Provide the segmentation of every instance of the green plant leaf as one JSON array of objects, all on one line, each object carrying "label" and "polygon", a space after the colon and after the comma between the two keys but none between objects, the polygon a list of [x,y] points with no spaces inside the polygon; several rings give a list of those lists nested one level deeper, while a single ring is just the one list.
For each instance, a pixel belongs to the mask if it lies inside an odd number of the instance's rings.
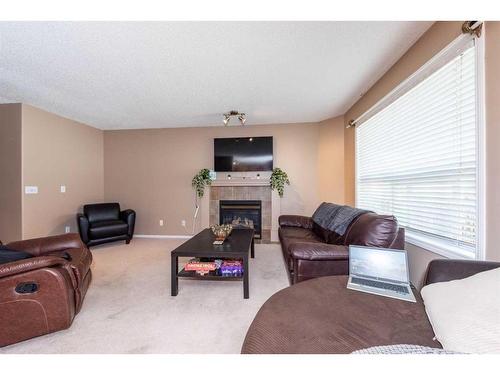
[{"label": "green plant leaf", "polygon": [[270,185],[272,190],[276,190],[281,198],[283,197],[285,184],[290,186],[290,182],[287,173],[282,170],[279,168],[274,168],[270,179]]},{"label": "green plant leaf", "polygon": [[198,197],[201,198],[204,196],[205,187],[211,185],[210,173],[209,169],[203,168],[205,169],[202,169],[193,177],[192,182],[192,187],[194,188],[196,192]]}]

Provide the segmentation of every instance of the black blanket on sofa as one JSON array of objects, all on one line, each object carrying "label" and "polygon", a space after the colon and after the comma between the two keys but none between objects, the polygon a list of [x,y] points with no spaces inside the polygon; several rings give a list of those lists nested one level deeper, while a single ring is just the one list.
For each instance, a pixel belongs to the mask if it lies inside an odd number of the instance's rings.
[{"label": "black blanket on sofa", "polygon": [[331,203],[323,202],[316,210],[311,218],[317,225],[334,232],[340,235],[344,235],[350,223],[362,214],[367,213],[372,211],[364,210],[343,205],[339,205]]}]

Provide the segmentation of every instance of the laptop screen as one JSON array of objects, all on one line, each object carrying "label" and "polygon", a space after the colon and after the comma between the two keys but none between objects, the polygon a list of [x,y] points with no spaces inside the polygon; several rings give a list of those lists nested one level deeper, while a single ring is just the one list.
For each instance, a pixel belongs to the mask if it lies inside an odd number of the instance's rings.
[{"label": "laptop screen", "polygon": [[408,283],[408,273],[406,252],[403,250],[397,250],[377,248],[357,246],[349,246],[349,261],[350,275],[353,275],[386,280]]}]

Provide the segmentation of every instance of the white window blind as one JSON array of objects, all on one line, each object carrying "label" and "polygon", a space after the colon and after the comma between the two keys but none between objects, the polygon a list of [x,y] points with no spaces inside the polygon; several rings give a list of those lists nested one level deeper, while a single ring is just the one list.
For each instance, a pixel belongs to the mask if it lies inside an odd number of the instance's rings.
[{"label": "white window blind", "polygon": [[372,210],[378,213],[393,214],[406,229],[408,240],[417,239],[444,249],[449,253],[471,258],[477,257],[478,195],[477,119],[476,80],[476,49],[472,40],[466,47],[459,50],[435,71],[394,101],[361,124],[356,127],[356,203],[358,207]]}]

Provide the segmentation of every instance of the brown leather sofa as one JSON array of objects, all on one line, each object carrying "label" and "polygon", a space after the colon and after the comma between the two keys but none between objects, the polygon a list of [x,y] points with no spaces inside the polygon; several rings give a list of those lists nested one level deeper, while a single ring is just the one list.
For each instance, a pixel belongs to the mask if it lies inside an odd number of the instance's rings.
[{"label": "brown leather sofa", "polygon": [[348,258],[349,250],[349,245],[356,245],[404,249],[405,236],[403,228],[399,228],[397,220],[394,216],[384,215],[379,215],[369,212],[360,215],[349,224],[345,233],[341,236],[335,234],[324,228],[318,226],[311,217],[295,215],[283,215],[279,217],[279,234],[282,250],[289,275],[292,284],[309,279],[323,276],[342,275],[348,274],[349,264]]},{"label": "brown leather sofa", "polygon": [[[408,302],[347,289],[347,276],[332,276],[314,279],[291,286],[278,292],[266,301],[257,314],[248,331],[242,347],[242,354],[345,354],[374,346],[409,344],[440,348],[440,344],[434,340],[434,333],[426,314],[424,305],[418,291],[413,290],[418,303]],[[480,272],[500,267],[500,263],[476,261],[448,260],[434,260],[429,264],[425,284],[461,279],[468,277]]]},{"label": "brown leather sofa", "polygon": [[83,301],[91,280],[91,270],[92,254],[82,242],[77,234],[66,234],[57,236],[33,239],[9,243],[7,246],[12,249],[26,252],[34,256],[32,258],[21,260],[0,265],[0,347],[67,328],[70,326],[75,316],[81,309]]}]

